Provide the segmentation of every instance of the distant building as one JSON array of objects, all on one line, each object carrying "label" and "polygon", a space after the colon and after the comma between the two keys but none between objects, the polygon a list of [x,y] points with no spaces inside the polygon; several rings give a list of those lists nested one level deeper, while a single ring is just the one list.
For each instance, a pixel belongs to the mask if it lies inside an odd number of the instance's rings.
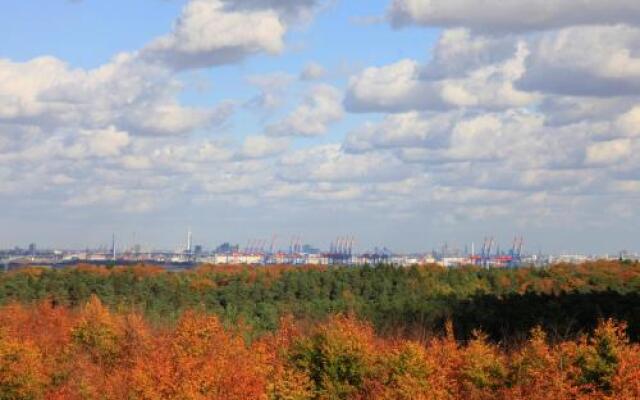
[{"label": "distant building", "polygon": [[577,264],[584,263],[590,260],[590,257],[584,255],[578,254],[566,254],[550,258],[550,263],[554,264],[557,263],[566,263]]},{"label": "distant building", "polygon": [[444,257],[440,262],[441,265],[445,267],[457,267],[468,264],[469,263],[469,259],[465,257]]}]

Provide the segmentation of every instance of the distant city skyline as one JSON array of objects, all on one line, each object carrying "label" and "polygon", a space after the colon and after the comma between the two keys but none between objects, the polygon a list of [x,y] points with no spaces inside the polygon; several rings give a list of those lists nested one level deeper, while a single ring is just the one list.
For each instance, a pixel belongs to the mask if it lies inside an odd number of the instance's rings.
[{"label": "distant city skyline", "polygon": [[[440,253],[445,249],[451,254],[477,254],[485,241],[491,240],[493,252],[508,252],[512,247],[515,240],[522,240],[522,250],[527,254],[549,254],[553,255],[568,254],[601,255],[615,256],[621,252],[632,254],[640,254],[640,249],[631,247],[625,247],[597,250],[593,246],[587,250],[565,247],[547,248],[535,243],[531,243],[522,235],[514,235],[510,237],[499,237],[488,235],[465,241],[458,239],[444,240],[416,247],[395,247],[383,242],[368,245],[364,244],[355,235],[340,235],[330,238],[325,242],[315,242],[306,240],[304,236],[295,234],[290,236],[279,235],[274,233],[270,236],[251,236],[235,240],[223,238],[216,242],[207,237],[199,237],[192,231],[185,231],[182,237],[177,237],[175,242],[162,245],[146,241],[137,232],[105,238],[94,243],[87,242],[83,245],[53,245],[46,242],[30,242],[10,244],[0,244],[0,250],[22,249],[26,250],[33,246],[39,250],[91,250],[104,249],[110,253],[113,249],[113,238],[115,242],[115,250],[120,253],[130,251],[136,247],[141,251],[173,251],[180,252],[189,249],[200,248],[210,253],[223,245],[237,246],[239,251],[258,248],[269,252],[273,243],[273,251],[289,251],[292,245],[296,244],[300,247],[310,247],[322,252],[326,252],[337,243],[343,240],[353,241],[352,247],[355,252],[362,253],[371,252],[375,250],[386,250],[400,254],[422,254],[434,251]],[[162,235],[163,240],[167,240],[167,235]]]},{"label": "distant city skyline", "polygon": [[32,243],[51,248],[81,248],[109,244],[112,233],[123,239],[135,235],[145,247],[171,249],[185,239],[188,226],[193,230],[194,242],[210,248],[226,241],[243,245],[248,239],[301,236],[305,243],[325,247],[338,236],[356,236],[359,250],[385,246],[400,252],[428,250],[446,243],[471,244],[491,235],[503,244],[522,234],[527,249],[552,253],[573,252],[600,254],[640,249],[640,31],[640,3],[635,0],[592,1],[549,0],[486,0],[480,8],[474,0],[152,0],[99,2],[88,0],[25,1],[4,3],[0,15],[0,167],[0,249]]}]

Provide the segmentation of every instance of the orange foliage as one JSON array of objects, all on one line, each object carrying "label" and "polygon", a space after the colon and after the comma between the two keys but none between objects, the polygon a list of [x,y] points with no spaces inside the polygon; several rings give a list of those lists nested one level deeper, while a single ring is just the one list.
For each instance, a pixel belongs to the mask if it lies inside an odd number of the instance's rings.
[{"label": "orange foliage", "polygon": [[43,272],[47,270],[48,269],[44,267],[40,267],[33,265],[29,265],[29,266],[21,268],[15,270],[11,270],[7,273],[10,275],[27,275],[33,277],[37,277],[41,276]]},{"label": "orange foliage", "polygon": [[132,370],[134,398],[143,399],[177,398],[184,399],[244,399],[253,398],[258,399],[265,396],[266,378],[260,354],[249,350],[241,337],[225,331],[217,318],[187,313],[180,321],[175,331],[158,337],[152,353],[148,358],[139,358]]},{"label": "orange foliage", "polygon": [[137,313],[112,313],[95,296],[79,310],[56,307],[47,302],[34,306],[8,305],[0,308],[0,399],[107,399],[230,399],[299,400],[310,399],[414,399],[419,400],[486,399],[542,400],[553,399],[640,399],[640,345],[627,341],[624,324],[604,320],[591,336],[550,345],[542,329],[533,329],[528,341],[518,347],[508,349],[490,342],[479,332],[469,343],[459,343],[453,337],[451,323],[447,335],[422,342],[377,336],[369,324],[347,316],[337,316],[309,327],[299,326],[291,316],[282,318],[279,330],[248,343],[243,339],[246,327],[227,329],[213,316],[192,312],[185,313],[174,328],[153,328]]},{"label": "orange foliage", "polygon": [[35,399],[42,398],[47,381],[42,353],[34,343],[23,340],[10,338],[3,335],[0,338],[0,398],[5,399]]},{"label": "orange foliage", "polygon": [[110,270],[106,268],[91,264],[83,263],[81,263],[76,266],[76,270],[80,272],[91,273],[100,276],[107,276],[111,274]]}]

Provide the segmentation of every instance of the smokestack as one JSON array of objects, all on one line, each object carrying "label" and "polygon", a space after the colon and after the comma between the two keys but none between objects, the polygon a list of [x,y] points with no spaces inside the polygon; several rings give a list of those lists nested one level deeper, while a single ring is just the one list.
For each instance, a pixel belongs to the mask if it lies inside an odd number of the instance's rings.
[{"label": "smokestack", "polygon": [[116,261],[116,240],[115,233],[113,233],[112,236],[112,257],[113,261]]}]

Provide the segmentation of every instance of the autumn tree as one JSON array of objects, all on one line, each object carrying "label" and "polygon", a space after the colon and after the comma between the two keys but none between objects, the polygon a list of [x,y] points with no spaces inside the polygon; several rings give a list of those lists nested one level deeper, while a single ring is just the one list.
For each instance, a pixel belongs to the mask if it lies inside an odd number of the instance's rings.
[{"label": "autumn tree", "polygon": [[588,344],[582,347],[579,351],[577,362],[580,369],[579,383],[586,385],[590,388],[600,390],[606,393],[611,393],[613,378],[617,373],[622,352],[628,341],[626,334],[626,324],[621,324],[617,323],[612,320],[607,320],[598,326]]},{"label": "autumn tree", "polygon": [[293,345],[289,355],[292,366],[298,371],[306,373],[312,381],[315,387],[316,399],[347,399],[363,393],[367,377],[372,373],[373,342],[374,338],[373,331],[371,327],[352,318],[342,316],[333,318],[317,327],[309,337],[302,338]]},{"label": "autumn tree", "polygon": [[507,374],[504,357],[500,353],[496,347],[488,343],[487,336],[481,332],[476,331],[473,338],[463,351],[463,364],[460,369],[458,380],[465,398],[472,399],[487,399],[494,398],[496,392],[504,386]]},{"label": "autumn tree", "polygon": [[0,400],[36,400],[44,398],[45,388],[48,382],[48,377],[46,376],[41,353],[35,344],[31,342],[18,340],[9,338],[6,334],[0,332]]}]

